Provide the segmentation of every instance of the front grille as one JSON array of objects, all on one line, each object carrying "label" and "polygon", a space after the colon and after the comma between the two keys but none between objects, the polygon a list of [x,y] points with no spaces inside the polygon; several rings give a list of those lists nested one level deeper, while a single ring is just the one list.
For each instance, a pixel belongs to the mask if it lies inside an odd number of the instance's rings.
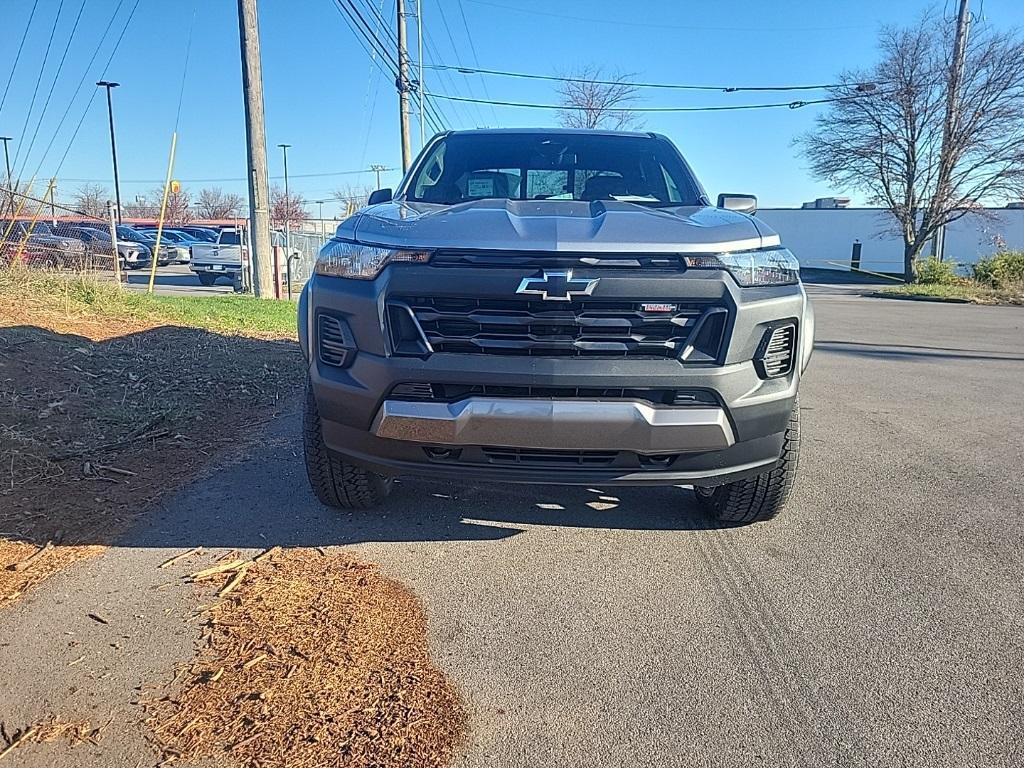
[{"label": "front grille", "polygon": [[[398,300],[411,311],[431,349],[436,352],[533,356],[678,358],[707,306],[697,303],[657,302],[658,309],[669,306],[669,311],[652,310],[654,299],[645,310],[647,302],[591,299],[562,303],[558,306],[539,300],[410,297]],[[702,361],[717,358],[720,333],[713,351],[702,350]],[[396,349],[402,340],[395,339]]]},{"label": "front grille", "polygon": [[482,447],[482,453],[492,463],[501,464],[578,466],[585,467],[608,466],[616,460],[618,452],[614,451],[566,451],[522,448]]},{"label": "front grille", "polygon": [[783,326],[770,329],[766,334],[755,362],[761,375],[765,378],[774,378],[784,376],[792,370],[794,364],[796,329],[793,324]]}]

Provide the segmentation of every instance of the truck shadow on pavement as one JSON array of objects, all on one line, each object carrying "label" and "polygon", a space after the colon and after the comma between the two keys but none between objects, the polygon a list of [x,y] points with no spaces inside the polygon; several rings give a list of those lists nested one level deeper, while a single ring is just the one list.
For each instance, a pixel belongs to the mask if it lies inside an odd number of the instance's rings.
[{"label": "truck shadow on pavement", "polygon": [[377,542],[410,542],[508,539],[534,526],[649,531],[702,530],[716,525],[700,514],[690,490],[672,486],[643,487],[555,486],[500,484],[462,484],[411,477],[400,478],[385,505],[374,510],[338,511],[322,506],[310,491],[303,466],[299,415],[293,412],[272,425],[262,446],[249,457],[219,469],[159,505],[121,544],[150,547],[210,547],[325,546]]}]

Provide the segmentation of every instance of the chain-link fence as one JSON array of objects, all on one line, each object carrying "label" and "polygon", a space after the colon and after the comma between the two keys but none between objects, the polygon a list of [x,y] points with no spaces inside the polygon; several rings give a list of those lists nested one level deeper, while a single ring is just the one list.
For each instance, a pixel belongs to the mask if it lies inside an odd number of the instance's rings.
[{"label": "chain-link fence", "polygon": [[98,271],[113,272],[115,253],[119,256],[122,266],[143,266],[149,262],[149,252],[137,244],[113,243],[107,221],[32,195],[31,190],[24,192],[1,188],[3,206],[0,210],[0,267],[7,268],[15,266],[73,271]]},{"label": "chain-link fence", "polygon": [[292,285],[293,294],[307,280],[312,276],[315,262],[319,251],[330,237],[330,233],[323,234],[317,233],[302,233],[292,232],[290,236],[291,256],[290,260]]}]

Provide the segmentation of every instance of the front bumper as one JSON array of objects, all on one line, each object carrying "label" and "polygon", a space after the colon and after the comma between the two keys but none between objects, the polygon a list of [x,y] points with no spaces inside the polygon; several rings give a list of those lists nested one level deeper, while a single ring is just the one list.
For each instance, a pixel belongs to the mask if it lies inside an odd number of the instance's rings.
[{"label": "front bumper", "polygon": [[[395,355],[381,329],[387,324],[386,297],[414,290],[443,295],[446,290],[468,290],[448,269],[443,286],[429,268],[400,266],[373,282],[313,277],[300,300],[300,337],[328,449],[380,474],[417,474],[460,480],[569,484],[720,484],[769,470],[778,460],[810,346],[801,336],[813,333],[813,315],[802,287],[740,289],[726,275],[707,274],[639,279],[634,275],[623,288],[660,301],[672,296],[718,300],[729,306],[727,346],[714,364],[687,365],[676,359],[563,358],[444,353],[416,357]],[[421,401],[392,396],[395,385],[411,383],[505,387],[658,390],[698,390],[711,394],[717,407],[671,406],[628,398],[572,397],[466,397],[449,402]],[[782,319],[797,324],[798,362],[786,377],[762,379],[752,359],[767,329]],[[358,348],[348,368],[323,365],[312,347],[309,332],[319,311],[345,318]],[[513,285],[522,277],[507,270],[474,270],[498,273],[503,281]],[[603,280],[605,289],[617,290],[614,278]]]}]

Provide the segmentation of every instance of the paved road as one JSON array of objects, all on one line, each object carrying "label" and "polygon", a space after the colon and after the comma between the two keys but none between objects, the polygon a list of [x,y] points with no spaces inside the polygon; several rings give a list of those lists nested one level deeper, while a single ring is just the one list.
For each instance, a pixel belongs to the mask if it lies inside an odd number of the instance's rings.
[{"label": "paved road", "polygon": [[[315,504],[305,486],[293,415],[279,421],[260,450],[174,498],[123,546],[60,577],[6,614],[0,629],[0,663],[10,691],[0,691],[10,722],[24,722],[54,709],[118,718],[98,748],[39,747],[12,755],[11,766],[131,765],[148,756],[138,732],[133,686],[167,679],[173,660],[187,658],[196,628],[183,624],[196,598],[153,567],[169,554],[191,546],[260,548],[272,543],[348,547],[376,560],[415,589],[426,606],[436,658],[462,691],[471,714],[470,742],[459,766],[851,766],[990,767],[1024,765],[1024,495],[1021,490],[1024,461],[1024,310],[886,301],[816,287],[820,342],[801,396],[806,440],[797,492],[784,517],[767,524],[717,531],[700,518],[686,490],[671,488],[630,489],[469,486],[418,480],[403,481],[386,512],[335,516]],[[83,617],[96,611],[115,619],[106,627]]]}]

